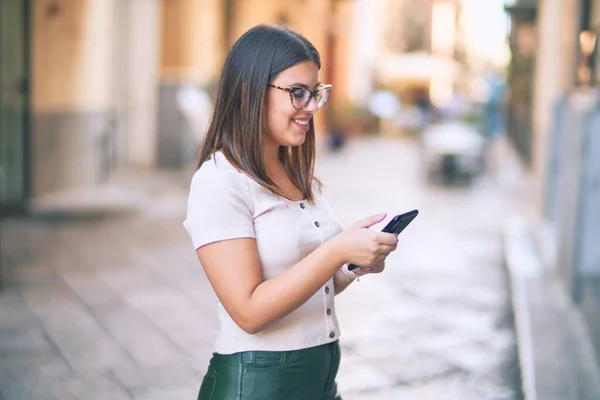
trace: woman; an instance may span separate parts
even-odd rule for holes
[[[330,209],[313,174],[315,153],[314,113],[328,100],[330,86],[319,83],[320,55],[311,43],[299,34],[282,27],[260,25],[248,31],[236,42],[227,56],[217,90],[213,115],[199,154],[199,167],[192,179],[185,226],[191,238],[202,266],[218,298],[218,313],[221,325],[214,353],[200,389],[199,400],[232,399],[340,400],[335,382],[340,356],[338,341],[340,333],[334,305],[334,295],[340,293],[359,275],[382,272],[385,257],[397,246],[397,236],[367,229],[385,218],[385,214],[369,217],[344,231]],[[355,274],[344,267],[348,262],[363,266]]]

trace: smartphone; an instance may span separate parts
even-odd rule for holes
[[[382,230],[382,232],[393,233],[400,234],[412,221],[418,214],[418,210],[417,209],[401,214],[395,216]],[[350,264],[347,270],[351,271],[360,267],[354,264]]]

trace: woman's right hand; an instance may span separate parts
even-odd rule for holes
[[[368,217],[360,221],[349,227],[331,239],[331,244],[339,256],[343,263],[349,263],[365,267],[370,267],[375,266],[383,262],[388,255],[396,249],[398,240],[397,235],[393,233],[377,232],[368,228],[380,222],[387,216],[383,213]]]

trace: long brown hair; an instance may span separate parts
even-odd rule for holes
[[[265,109],[266,92],[269,84],[280,72],[302,61],[312,61],[321,69],[320,55],[313,45],[303,36],[282,26],[258,25],[248,31],[236,41],[227,56],[217,86],[213,114],[198,155],[198,168],[217,151],[222,151],[226,158],[239,170],[245,173],[258,183],[279,195],[289,198],[267,175],[264,159],[263,146],[263,134],[266,120]],[[315,148],[315,132],[312,118],[305,141],[301,146],[289,147],[280,146],[279,157],[289,176],[302,192],[305,199],[313,201],[312,183],[314,178]]]

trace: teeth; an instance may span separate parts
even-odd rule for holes
[[[294,122],[299,123],[297,124],[303,125],[305,126],[309,124],[309,120],[299,120],[295,119]]]

